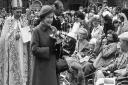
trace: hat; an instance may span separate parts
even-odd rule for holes
[[[118,19],[113,19],[113,21],[111,22],[115,23],[122,22]]]
[[[103,15],[104,18],[106,15],[107,15],[111,17],[112,17],[112,13],[111,13],[108,11],[104,11],[102,15]]]
[[[90,44],[94,44],[94,46],[97,42],[97,39],[96,38],[92,38],[89,43]]]
[[[94,15],[92,19],[92,21],[100,21],[100,16],[98,15]]]
[[[23,5],[22,7],[22,0],[12,0],[12,4],[11,2],[12,8],[21,9],[22,9]]]
[[[44,5],[41,9],[39,13],[39,16],[43,18],[47,15],[53,12],[54,10],[52,6],[48,5]]]
[[[86,29],[84,28],[80,28],[78,33],[81,34],[87,34],[88,33]]]
[[[121,34],[118,36],[119,39],[128,41],[128,32],[125,32]]]
[[[75,34],[76,33],[70,32],[66,35],[68,36],[75,39],[76,41],[77,39],[77,35]]]

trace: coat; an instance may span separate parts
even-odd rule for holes
[[[57,85],[56,70],[56,58],[54,50],[55,39],[54,39],[50,37],[51,31],[52,33],[51,27],[47,26],[48,25],[42,24],[40,23],[35,29],[33,32],[32,36],[31,45],[32,52],[35,57],[34,73],[33,74],[32,85]]]
[[[53,17],[53,21],[52,26],[54,26],[58,29],[57,30],[61,31],[62,30],[61,26],[61,22],[59,18],[57,16],[55,17],[57,18]]]

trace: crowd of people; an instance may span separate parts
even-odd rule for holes
[[[117,6],[115,7],[109,7],[106,0],[103,0],[103,3],[98,5],[91,3],[86,7],[80,6],[77,11],[73,10],[64,10],[63,4],[60,0],[56,0],[52,5],[43,5],[39,11],[35,11],[31,9],[26,9],[26,13],[22,15],[22,3],[17,4],[18,1],[13,0],[12,9],[12,14],[7,14],[5,10],[1,11],[0,30],[0,85],[91,85],[89,84],[96,85],[102,85],[104,82],[100,79],[111,78],[115,78],[117,85],[128,85],[128,10]]]

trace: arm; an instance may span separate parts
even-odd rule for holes
[[[117,68],[117,61],[115,61],[115,62],[106,67],[106,70],[114,72]]]
[[[38,31],[36,30],[34,30],[32,35],[31,46],[32,52],[34,56],[39,57],[45,59],[49,59],[49,47],[40,47],[39,44],[39,38]],[[42,35],[41,37],[43,37]]]

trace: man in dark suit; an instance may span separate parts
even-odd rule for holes
[[[59,17],[62,13],[64,8],[63,9],[63,4],[60,0],[56,0],[53,5],[54,5],[55,9],[55,14],[53,18],[53,23],[51,24],[57,28],[57,30],[61,31],[62,30],[61,27],[61,22],[59,18]]]
[[[62,58],[62,50],[61,52],[62,47],[61,44],[57,44],[56,47],[57,63],[56,66],[57,64],[57,73],[58,85],[59,85],[59,74],[64,71],[68,69],[68,67],[67,62],[63,59]],[[55,13],[53,17],[53,21],[52,26],[55,26],[56,27],[58,31],[62,31],[61,24],[61,20],[60,22],[59,16],[61,16],[62,12],[64,8],[63,9],[63,4],[60,0],[56,0],[53,5],[55,9]]]

